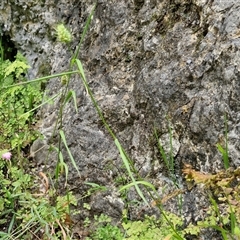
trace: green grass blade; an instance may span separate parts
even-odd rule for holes
[[[225,150],[224,161],[225,169],[228,169],[229,167],[229,163],[228,148],[228,124],[227,115],[225,112],[224,116],[225,130]]]
[[[62,171],[63,166],[64,167],[65,173],[65,178],[66,178],[65,182],[65,186],[67,185],[68,173],[68,167],[66,163],[64,161],[62,153],[58,148],[54,147],[54,148],[57,152],[58,154],[59,162],[57,164],[55,171],[55,177],[58,181],[59,176]]]
[[[230,164],[229,163],[228,146],[228,125],[226,113],[224,115],[224,124],[225,134],[224,132],[225,138],[225,148],[218,143],[216,145],[218,150],[221,154],[223,159],[224,168],[227,169],[228,169]]]
[[[78,47],[72,59],[72,60],[76,59],[79,55],[80,50],[81,46],[86,34],[89,27],[95,11],[97,4],[96,2],[90,14],[87,19],[86,23],[84,27],[83,33],[82,33],[80,41],[78,45]]]
[[[231,233],[234,234],[234,232],[236,224],[236,217],[234,213],[232,211],[230,214],[230,219],[231,229]]]
[[[125,154],[123,150],[122,151],[122,147],[119,142],[118,139],[114,139],[116,140],[114,141],[119,151],[120,155],[122,159],[126,169],[127,169],[128,173],[132,180],[132,182],[138,194],[147,205],[149,206],[149,205],[147,201],[139,187],[131,171],[129,163]]]
[[[159,150],[161,155],[168,170],[170,173],[169,159],[168,161],[167,155],[166,155],[164,150],[161,144],[158,136],[157,133],[156,129],[154,129],[154,133],[157,141]]]
[[[139,185],[141,184],[146,186],[150,188],[156,193],[157,193],[157,192],[154,186],[150,183],[146,181],[135,181],[135,183],[133,183],[133,182],[126,185],[119,189],[119,193],[120,192],[129,188],[133,186],[135,186],[135,184]]]
[[[210,200],[216,214],[219,218],[220,222],[223,222],[222,216],[218,207],[218,205],[216,201],[210,196],[209,195]],[[224,228],[216,226],[211,226],[211,228],[213,228],[221,232],[223,239],[226,240],[228,239],[226,233],[227,232]]]
[[[62,154],[61,155],[58,151],[58,157],[59,161],[56,166],[55,173],[55,177],[57,181],[58,179],[61,171],[60,170],[60,165]]]
[[[218,208],[218,206],[215,200],[209,195],[209,198],[214,209],[214,210],[219,217],[221,218],[221,216],[220,212]]]
[[[55,95],[42,103],[36,107],[25,113],[21,115],[20,115],[19,119],[20,118],[24,117],[32,112],[33,112],[39,108],[53,100],[60,95],[59,93]]]
[[[75,161],[73,157],[69,148],[68,147],[64,133],[61,129],[59,132],[59,133],[64,144],[66,149],[67,149],[68,154],[73,165],[77,171],[80,177],[80,173],[77,166]]]
[[[10,235],[9,233],[9,238],[5,238],[9,240],[12,239],[16,240],[18,239],[22,239],[20,238],[25,232],[29,231],[29,230],[37,225],[38,225],[37,218],[35,217],[31,219],[25,224],[26,225],[20,227],[19,225]],[[4,237],[3,239],[5,239]]]
[[[101,110],[98,105],[93,95],[91,90],[88,85],[81,62],[79,59],[75,59],[75,61],[79,70],[79,72],[78,72],[80,75],[87,92],[89,95],[93,104],[96,109],[99,116],[105,127],[114,140],[117,138],[105,120]]]
[[[34,214],[38,219],[41,224],[47,225],[48,223],[40,216],[41,208],[40,208],[37,206],[33,206],[32,211],[33,209]]]
[[[12,233],[10,232],[12,231],[15,220],[15,214],[14,214],[10,222],[8,229],[8,233]]]
[[[170,142],[170,154],[169,152],[170,156],[169,163],[170,173],[173,174],[174,172],[174,164],[173,149],[173,144],[172,131],[169,120],[168,118],[168,127]]]
[[[57,74],[47,76],[39,78],[33,79],[35,80],[30,80],[28,81],[15,84],[7,86],[4,86],[0,88],[2,89],[7,89],[18,86],[23,85],[29,84],[42,81],[44,80],[48,80],[48,79],[60,77],[66,75],[71,75],[79,72],[77,71],[72,71],[68,72],[65,72]]]
[[[222,155],[224,166],[225,169],[228,169],[229,168],[229,164],[228,153],[226,150],[227,149],[225,149],[218,143],[216,144],[217,148]]]
[[[65,171],[65,180],[66,178],[65,182],[65,186],[64,184],[65,188],[67,186],[68,174],[68,168],[67,164],[63,161],[59,164],[61,165],[60,168],[62,168],[63,167]]]
[[[230,206],[230,221],[231,233],[234,234],[235,234],[235,232],[237,225],[237,219],[235,214],[231,205]]]
[[[89,93],[89,89],[87,83],[85,75],[81,61],[78,59],[76,59],[76,62],[81,76],[83,80],[84,85],[87,93]]]
[[[228,232],[222,228],[218,226],[207,226],[219,231],[220,232],[221,232],[223,239],[224,240],[229,240],[229,238],[228,238],[226,233]]]
[[[67,93],[66,99],[65,97],[64,105],[69,101],[71,97],[73,98],[75,109],[77,114],[78,112],[77,103],[76,99],[76,95],[75,91],[71,90]]]
[[[105,191],[107,190],[107,187],[99,185],[99,184],[89,182],[85,182],[83,183],[89,186],[91,186],[92,190],[96,190]]]

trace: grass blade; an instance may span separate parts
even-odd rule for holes
[[[22,82],[15,84],[7,86],[4,86],[0,88],[2,89],[6,89],[11,88],[17,86],[29,84],[45,80],[49,80],[48,79],[60,77],[66,75],[71,75],[75,73],[78,73],[78,71],[72,71],[68,72],[65,72],[57,74],[47,76],[39,78],[33,79],[35,80],[31,80],[24,82]]]
[[[157,141],[159,150],[162,157],[167,168],[170,174],[170,170],[169,161],[166,154],[165,153],[165,152],[161,144],[158,136],[157,133],[156,129],[154,129],[154,133]]]
[[[225,155],[223,156],[224,158],[224,163],[225,169],[228,169],[229,167],[229,163],[228,148],[228,124],[227,115],[225,112],[224,116],[225,130]]]
[[[87,93],[89,93],[89,89],[87,84],[85,75],[81,61],[78,59],[76,59],[76,62],[81,76],[83,80],[84,85]]]
[[[79,176],[80,176],[80,173],[77,166],[75,161],[71,153],[71,152],[68,147],[64,133],[61,129],[59,132],[59,133],[64,144],[69,156],[72,163],[74,167],[77,171]]]
[[[82,43],[85,37],[87,31],[90,25],[91,21],[93,17],[93,15],[95,11],[97,4],[96,2],[90,14],[87,19],[86,24],[85,24],[83,32],[81,36],[80,43],[79,42],[78,47],[72,59],[73,60],[77,58],[79,54]]]
[[[146,181],[135,181],[135,183],[133,183],[133,182],[126,185],[122,187],[119,191],[119,192],[129,188],[133,186],[135,186],[135,184],[139,185],[140,184],[144,185],[150,188],[156,193],[157,193],[157,192],[154,186],[150,183]]]
[[[64,105],[69,101],[71,97],[73,98],[75,109],[77,114],[78,112],[77,103],[76,99],[76,95],[75,91],[71,90],[67,93],[66,99],[65,97]]]
[[[222,155],[224,167],[226,169],[230,168],[229,167],[229,163],[228,154],[227,150],[222,147],[218,142],[217,145],[216,143],[217,148]]]
[[[59,151],[59,149],[55,147],[53,148],[57,151],[58,155],[59,161],[57,164],[55,171],[55,177],[58,181],[59,176],[63,171],[63,167],[65,171],[65,178],[66,178],[65,182],[65,186],[67,185],[68,173],[68,167],[66,163],[64,162],[62,153],[63,152]]]
[[[18,118],[20,118],[24,117],[26,115],[31,114],[29,113],[33,112],[44,105],[53,100],[60,95],[59,93],[55,95],[42,103],[36,107],[27,112],[23,114]]]
[[[126,156],[122,148],[122,147],[119,142],[118,139],[114,139],[116,140],[114,141],[120,153],[120,155],[127,170],[130,177],[131,177],[133,186],[134,186],[138,194],[146,204],[146,205],[150,206],[143,194],[138,185],[138,184],[135,179],[130,168],[130,166]]]
[[[93,102],[94,107],[95,107],[100,118],[107,130],[114,140],[117,138],[105,120],[101,110],[98,105],[93,95],[91,90],[88,85],[81,62],[79,59],[75,59],[75,61],[79,70],[78,72],[80,75],[82,79],[82,81],[86,89],[86,90],[90,97],[92,102]]]

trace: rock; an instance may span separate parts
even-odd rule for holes
[[[164,147],[169,144],[168,136],[170,123],[173,135],[175,173],[178,177],[180,187],[186,187],[182,172],[183,163],[191,164],[194,169],[216,174],[223,166],[223,162],[216,146],[217,143],[224,143],[225,113],[228,120],[228,139],[230,163],[234,168],[240,165],[240,105],[240,54],[239,11],[240,5],[238,1],[217,1],[195,0],[174,1],[164,0],[160,2],[136,0],[132,2],[124,0],[116,1],[101,0],[96,7],[96,11],[79,56],[83,63],[90,86],[103,112],[105,118],[126,150],[133,160],[135,166],[143,177],[148,177],[149,181],[156,179],[162,184],[166,178],[171,182],[171,177],[167,171],[163,160],[159,153],[154,132],[155,128]],[[32,68],[29,72],[30,78],[62,72],[68,69],[71,56],[68,47],[56,41],[55,29],[56,23],[64,23],[70,30],[74,39],[70,47],[72,51],[76,49],[87,18],[95,2],[91,0],[82,2],[69,0],[59,1],[48,0],[43,3],[32,0],[27,3],[14,0],[2,0],[0,7],[0,21],[3,32],[8,34],[17,48],[26,56]],[[70,82],[70,88],[76,92],[78,107],[77,114],[72,103],[66,105],[64,112],[63,127],[69,147],[78,166],[85,179],[97,181],[106,186],[111,185],[119,174],[125,174],[121,169],[122,162],[113,141],[101,122],[79,77],[74,75]],[[183,195],[183,213],[186,219],[195,219],[202,208],[201,201],[207,200],[207,196],[195,203],[194,208],[189,198],[193,199],[201,194],[201,190]],[[51,122],[52,114],[57,115],[59,103],[58,101],[51,110],[49,106],[40,110],[44,117],[43,122]],[[51,79],[46,90],[50,96],[56,94],[61,87],[60,79]],[[65,154],[66,160],[70,166],[69,181],[78,186],[84,183],[74,181],[76,172]],[[98,212],[104,211],[104,206],[95,205]],[[105,198],[116,198],[110,192]],[[171,183],[164,186],[171,191]],[[177,209],[173,202],[169,208]],[[110,203],[117,204],[117,198]],[[44,123],[41,131],[45,134]],[[49,140],[49,134],[44,135]]]
[[[47,158],[49,147],[45,141],[39,138],[40,139],[35,140],[31,146],[30,149],[30,156],[28,157],[32,158],[37,165],[45,164],[47,160]]]

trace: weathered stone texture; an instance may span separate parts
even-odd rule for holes
[[[198,170],[214,173],[223,168],[221,157],[215,145],[224,142],[224,114],[226,113],[228,120],[230,160],[232,166],[240,166],[240,58],[240,2],[235,0],[229,1],[209,0],[166,0],[162,1],[146,0],[137,1],[119,0],[100,0],[98,4],[91,26],[81,51],[80,58],[83,62],[90,85],[106,119],[134,161],[141,174],[154,181],[165,182],[165,177],[169,177],[164,163],[159,154],[154,133],[155,128],[164,146],[168,145],[168,124],[172,127],[175,168],[175,172],[183,185],[181,169],[184,163],[188,163]],[[93,5],[94,1],[54,0],[42,1],[11,1],[2,0],[0,7],[0,21],[3,32],[10,35],[17,48],[29,59],[32,68],[28,75],[32,78],[68,70],[71,54],[66,46],[57,42],[54,29],[57,23],[63,22],[73,34],[74,40],[70,47],[72,51],[76,48],[87,17]],[[77,95],[79,112],[75,113],[73,105],[68,105],[64,117],[64,129],[69,146],[82,174],[85,179],[107,185],[112,185],[114,179],[119,173],[114,166],[121,164],[115,145],[99,119],[79,78],[75,76],[71,81],[71,88],[75,90]],[[202,208],[200,201],[193,210],[186,194],[184,209],[186,217],[190,213],[195,222],[199,217],[198,211]],[[48,136],[44,128],[55,109],[48,111],[50,107],[42,109],[43,123],[42,132]],[[59,79],[52,79],[46,89],[52,94],[58,92],[61,85]],[[75,169],[71,168],[70,178],[74,179]],[[73,181],[78,187],[82,182]]]

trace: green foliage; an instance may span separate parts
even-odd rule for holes
[[[29,124],[32,122],[34,113],[29,111],[33,109],[40,102],[42,98],[42,94],[40,90],[40,85],[36,83],[25,86],[22,85],[13,87],[8,89],[3,88],[14,83],[19,83],[27,81],[22,74],[26,73],[29,67],[26,62],[26,61],[22,55],[18,53],[14,62],[11,62],[7,60],[3,62],[0,62],[1,66],[0,83],[1,83],[0,88],[2,88],[1,92],[0,105],[0,142],[2,146],[1,148],[9,148],[13,149],[18,146],[23,147],[30,143],[37,135],[29,128]]]
[[[0,161],[0,229],[4,229],[4,227],[10,220],[11,224],[8,228],[8,232],[12,237],[15,236],[15,239],[19,239],[22,234],[34,232],[36,234],[40,234],[48,237],[49,240],[53,236],[49,234],[52,227],[57,228],[59,224],[64,225],[66,214],[69,214],[69,205],[76,205],[76,199],[71,192],[64,196],[57,196],[54,202],[52,200],[57,193],[53,190],[49,189],[49,195],[40,194],[32,195],[32,189],[38,189],[37,185],[33,183],[33,178],[28,174],[24,173],[24,171],[15,166],[11,166],[11,161]]]
[[[90,237],[87,238],[87,240],[123,240],[123,235],[121,231],[118,227],[111,224],[111,218],[103,214],[99,215],[101,216],[94,216],[94,226],[95,230],[93,232]]]
[[[42,95],[40,82],[53,76],[44,77],[30,81],[25,80],[25,75],[29,67],[25,59],[21,54],[17,54],[15,62],[0,60],[0,87],[1,91],[0,102],[0,154],[8,152],[10,148],[12,153],[18,152],[18,155],[14,154],[14,158],[10,160],[0,160],[0,229],[7,229],[7,232],[0,232],[1,239],[35,239],[36,235],[43,239],[58,239],[64,236],[64,239],[71,239],[68,235],[68,227],[66,224],[70,214],[69,206],[77,203],[75,198],[70,191],[62,196],[58,195],[55,189],[50,189],[47,176],[43,174],[45,182],[45,190],[48,194],[42,193],[33,177],[24,172],[23,168],[19,169],[15,162],[20,161],[27,161],[20,154],[20,150],[33,141],[38,134],[31,128],[34,121],[34,111],[43,104],[38,105],[42,99]],[[75,101],[75,96],[73,92],[69,92],[67,102],[71,96]],[[60,162],[66,170],[66,179],[68,169],[64,162]],[[68,72],[63,74],[58,74],[58,76],[70,74]],[[63,134],[62,133],[63,140],[66,141]],[[50,101],[48,99],[45,103]]]
[[[203,184],[205,188],[208,192],[211,205],[208,210],[207,215],[203,220],[198,222],[196,226],[189,226],[183,231],[190,233],[194,230],[194,234],[200,233],[201,229],[207,228],[211,228],[219,231],[224,239],[234,239],[234,237],[239,237],[240,215],[240,190],[239,186],[240,168],[235,169],[231,168],[221,171],[214,175],[202,173],[189,168],[188,171],[185,168],[184,172],[188,181],[191,179],[197,183]]]
[[[34,230],[35,234],[40,234],[43,238],[52,239],[59,239],[55,237],[58,236],[60,231],[63,236],[67,233],[62,229],[56,230],[61,226],[67,229],[66,221],[69,215],[69,205],[75,205],[76,207],[77,202],[75,198],[70,191],[67,195],[61,196],[56,196],[56,192],[53,190],[49,190],[49,197],[43,196],[33,198],[31,194],[29,198],[24,198],[23,204],[22,208],[17,212],[17,219],[21,221],[20,228],[25,229],[27,225],[29,227],[28,231],[30,232]],[[52,229],[56,229],[55,232],[52,232]]]
[[[8,65],[4,70],[5,74],[4,76],[5,78],[9,76],[15,76],[18,80],[21,74],[25,74],[27,69],[31,67],[26,63],[26,62],[25,58],[19,53],[17,53],[16,60]]]
[[[13,217],[15,215],[13,215],[16,211],[15,206],[19,207],[19,200],[25,198],[23,197],[27,195],[26,189],[29,188],[30,184],[31,178],[29,175],[25,174],[19,169],[15,167],[11,167],[9,162],[1,162],[0,173],[0,226],[6,223],[8,219]]]
[[[170,236],[174,239],[178,239],[168,222],[163,218],[162,217],[159,221],[154,217],[149,217],[147,215],[143,221],[129,221],[125,223],[122,224],[127,236],[126,237],[125,239],[134,240],[154,240],[163,239],[169,236]],[[168,213],[165,212],[171,222],[175,228],[179,227],[183,225],[183,222],[181,218],[173,214],[168,212]]]
[[[104,226],[100,227],[98,227],[96,231],[93,235],[92,239],[95,240],[121,240],[123,239],[123,235],[118,227],[112,225],[108,223]]]
[[[30,67],[23,56],[18,53],[15,61],[3,60],[4,50],[0,42],[1,59],[0,62],[0,88],[1,92],[0,101],[0,154],[10,153],[9,148],[14,156],[11,160],[0,160],[0,229],[7,229],[7,232],[0,232],[1,239],[59,239],[71,239],[67,223],[70,221],[70,205],[76,205],[77,201],[70,191],[62,197],[55,189],[51,189],[48,182],[48,178],[45,174],[41,173],[42,179],[44,183],[44,194],[35,178],[24,172],[22,163],[20,170],[16,163],[27,160],[21,156],[21,149],[28,145],[35,139],[38,134],[33,131],[32,126],[34,122],[34,116],[35,110],[44,104],[56,98],[57,94],[49,100],[42,102],[41,82],[54,77],[62,77],[63,84],[65,84],[65,90],[61,96],[63,100],[60,111],[60,118],[62,118],[62,109],[72,98],[77,112],[77,106],[76,95],[74,91],[68,89],[68,85],[71,74],[79,72],[77,71],[71,71],[35,79],[31,81],[27,81],[25,75]],[[64,162],[61,148],[56,148],[60,160],[57,165],[56,170],[56,181],[58,181],[60,175],[64,170],[66,177],[65,187],[67,183],[68,173],[68,165]],[[108,223],[108,225],[97,228],[95,239],[107,239],[104,237],[112,233],[118,235],[116,228]],[[65,43],[69,43],[72,37],[69,31],[61,24],[57,28],[58,40]],[[59,136],[68,153],[73,165],[80,176],[80,173],[68,147],[65,135],[60,126]],[[99,219],[97,224],[103,224],[104,219]],[[84,28],[84,36],[86,33],[87,28]],[[88,25],[91,23],[88,18]],[[14,154],[17,150],[18,155]],[[92,193],[88,192],[88,196]]]

